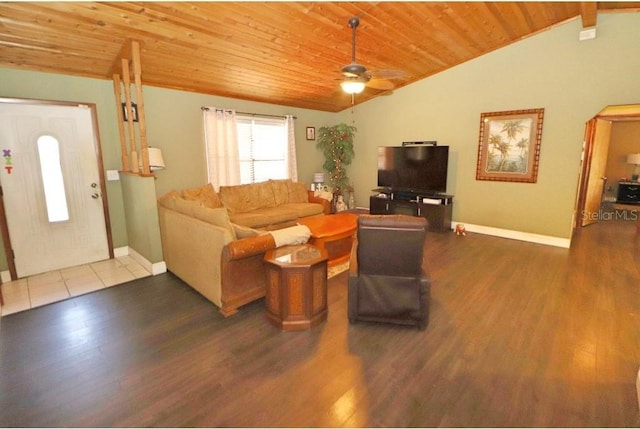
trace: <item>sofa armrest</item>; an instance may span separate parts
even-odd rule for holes
[[[257,235],[259,236],[245,238],[236,240],[229,243],[224,247],[222,256],[225,261],[241,259],[260,254],[264,254],[267,250],[274,249],[276,245],[272,235],[270,234]]]
[[[323,212],[326,216],[327,215],[331,214],[331,202],[323,198],[321,198],[317,196],[315,196],[314,191],[309,190],[308,193],[308,199],[310,203],[322,204],[323,208]]]
[[[224,246],[221,259],[222,276],[223,280],[221,313],[226,317],[235,314],[240,306],[265,296],[266,292],[266,283],[263,259],[266,251],[275,248],[275,242],[271,234],[266,234],[233,241]]]
[[[180,278],[216,305],[221,306],[221,275],[220,262],[222,253],[227,244],[233,241],[233,236],[229,230],[203,221],[159,205],[159,217],[162,242],[163,254],[168,270]]]

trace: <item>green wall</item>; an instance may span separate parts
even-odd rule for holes
[[[356,156],[348,174],[355,185],[357,205],[368,207],[370,190],[376,187],[376,147],[383,145],[399,145],[402,141],[434,139],[451,147],[448,192],[455,195],[454,221],[565,238],[569,238],[579,170],[584,123],[607,105],[640,103],[640,57],[638,49],[640,38],[640,14],[636,13],[598,14],[597,39],[579,42],[580,19],[574,20],[421,81],[337,114],[145,86],[143,88],[149,145],[162,148],[167,169],[156,173],[155,190],[160,195],[170,190],[202,185],[206,179],[201,106],[231,108],[245,112],[280,115],[296,115],[296,136],[299,180],[309,183],[315,171],[321,171],[323,159],[314,142],[305,140],[305,127],[319,127],[344,122],[355,125],[359,129],[355,141]],[[475,174],[480,113],[535,108],[545,109],[538,183],[533,184],[475,181]],[[0,96],[96,103],[105,169],[120,170],[120,155],[112,81],[0,68]],[[121,182],[106,182],[115,248],[132,244],[125,220],[125,204],[136,204],[123,198]],[[156,250],[135,249],[153,262]],[[6,269],[6,262],[0,253],[0,269]]]
[[[163,257],[155,190],[154,177],[147,177],[131,174],[121,174],[120,178],[122,187],[126,219],[126,225],[129,242],[129,246],[152,263],[158,263],[163,261]]]
[[[138,182],[133,182],[128,190],[137,197],[124,198],[122,181],[106,181],[114,248],[130,246],[152,263],[161,260],[161,249],[153,244],[157,241],[153,232],[137,219],[143,208],[135,206],[145,202],[172,189],[200,186],[207,182],[201,106],[233,108],[243,112],[278,115],[290,114],[296,116],[296,133],[299,180],[307,183],[311,182],[313,172],[320,171],[323,161],[321,153],[315,149],[315,142],[305,140],[305,130],[307,126],[319,127],[332,124],[336,114],[240,100],[195,93],[143,86],[148,138],[148,145],[162,148],[166,169],[156,173],[155,195],[146,195],[148,187],[140,188]],[[97,108],[98,123],[105,170],[121,170],[121,159],[113,85],[110,80],[93,79],[5,68],[0,68],[0,97],[7,97],[70,101],[95,104]],[[0,245],[0,270],[8,270],[4,248]],[[125,212],[130,216],[134,219],[126,219]]]
[[[280,115],[295,115],[296,146],[299,180],[311,184],[313,171],[321,171],[323,161],[322,154],[316,149],[314,141],[307,141],[305,135],[306,127],[311,126],[318,128],[325,125],[333,125],[336,114],[276,105],[246,101],[188,92],[151,87],[144,87],[145,112],[147,121],[147,134],[149,146],[161,148],[167,169],[156,173],[157,179],[156,186],[159,196],[170,190],[199,186],[207,182],[206,161],[204,143],[202,106],[235,109],[240,112]]]
[[[581,42],[577,39],[582,23],[577,19],[398,90],[390,96],[380,97],[356,107],[353,117],[350,111],[340,112],[344,121],[354,120],[359,132],[355,144],[356,158],[348,173],[354,179],[358,206],[368,206],[369,191],[376,186],[376,146],[400,145],[402,141],[436,140],[441,144],[450,146],[448,193],[455,195],[453,213],[454,220],[459,222],[564,238],[569,238],[580,167],[581,150],[585,123],[607,105],[640,103],[640,13],[622,13],[618,14],[598,14],[597,39]],[[538,180],[536,184],[475,181],[480,116],[482,112],[506,111],[533,108],[545,108]]]

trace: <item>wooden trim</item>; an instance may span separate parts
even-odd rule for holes
[[[3,190],[0,185],[0,229],[2,236],[4,247],[5,253],[7,260],[8,267],[12,281],[17,279],[17,273],[15,265],[15,260],[13,252],[12,247],[5,210]]]
[[[126,172],[130,171],[129,155],[129,151],[127,147],[126,137],[125,133],[123,115],[122,110],[120,107],[122,103],[121,90],[121,82],[120,75],[116,73],[113,76],[114,92],[116,99],[116,109],[118,121],[118,126],[119,134],[121,145],[121,150],[122,170]]]
[[[114,89],[116,93],[116,107],[119,111],[118,118],[122,142],[121,147],[124,172],[131,171],[142,176],[154,176],[150,169],[146,131],[146,120],[142,88],[142,72],[140,56],[140,42],[128,39],[122,47],[113,67]],[[139,147],[135,134],[135,125],[133,120],[127,120],[130,146],[124,142],[124,119],[120,111],[122,103],[121,92],[121,86],[124,86],[125,98],[125,108],[127,112],[132,112],[132,84],[135,85],[135,91],[137,111],[138,134],[140,142]],[[120,81],[120,71],[123,75]]]
[[[96,156],[96,160],[99,177],[104,219],[107,237],[107,241],[109,257],[110,259],[114,259],[113,239],[110,220],[109,207],[107,195],[106,183],[101,145],[96,105],[94,104],[87,104],[91,113],[94,138],[94,147]]]
[[[597,2],[580,2],[580,12],[582,23],[583,28],[592,27],[596,25],[597,21],[597,14],[598,10]]]
[[[139,42],[133,41],[131,44],[132,63],[134,72],[134,80],[136,91],[136,99],[138,103],[139,130],[140,142],[140,147],[142,159],[142,174],[147,175],[151,174],[149,163],[149,157],[147,149],[146,125],[146,121],[143,96],[142,91],[140,48]]]
[[[587,187],[590,170],[590,165],[592,156],[595,131],[597,119],[593,118],[586,123],[583,141],[582,158],[581,169],[578,186],[578,192],[574,215],[574,231],[577,229],[582,227],[582,214],[585,208],[586,200]]]
[[[131,151],[131,157],[130,161],[131,163],[130,170],[136,172],[139,170],[138,161],[138,154],[135,136],[135,124],[133,120],[127,121],[129,136],[129,140]],[[130,87],[131,85],[129,65],[129,61],[126,59],[121,59],[125,97],[125,103],[127,112],[132,112],[131,97],[131,91]]]

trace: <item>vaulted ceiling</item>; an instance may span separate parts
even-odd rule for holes
[[[388,90],[369,88],[352,98],[340,89],[341,68],[352,61],[352,31],[347,24],[350,17],[360,18],[356,42],[356,61],[366,66],[374,78],[385,78],[399,88],[574,18],[582,19],[582,27],[596,26],[598,13],[640,9],[639,2],[249,2],[3,2],[0,6],[0,66],[98,78],[112,79],[114,61],[129,38],[141,42],[142,79],[144,84],[248,100],[334,112],[383,94]]]

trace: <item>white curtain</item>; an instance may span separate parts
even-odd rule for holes
[[[297,182],[297,168],[295,140],[294,117],[291,115],[285,115],[285,126],[287,133],[287,165],[288,173],[289,177],[292,181]]]
[[[208,180],[217,191],[220,186],[240,185],[240,170],[236,118],[235,110],[221,109],[206,106],[203,110],[204,129],[207,157]]]

